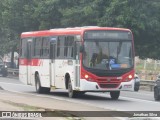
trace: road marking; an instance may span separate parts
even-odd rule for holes
[[[157,103],[155,101],[147,100],[137,98],[133,98],[122,96],[119,97],[123,99],[128,99],[134,101],[148,102],[150,102]],[[96,94],[97,93],[92,93],[92,95],[97,95],[98,96],[105,97],[102,95],[108,96],[106,97],[111,97],[107,94],[102,93]],[[142,94],[141,93],[141,95],[142,95]],[[151,94],[150,95],[151,97]]]
[[[120,96],[120,98],[124,99],[128,99],[134,101],[140,101],[142,102],[155,103],[153,104],[158,103],[156,101],[144,100],[136,98],[132,98]],[[19,84],[13,83],[0,82],[0,83],[4,84],[15,85],[21,86],[34,87],[34,86],[27,85],[20,83]],[[94,92],[94,95],[97,95],[103,97],[105,97],[101,95],[104,95],[103,93],[99,94],[95,94]],[[14,91],[17,92],[19,91]],[[22,93],[24,92],[19,92]],[[3,88],[3,87],[2,86],[2,88]],[[30,94],[30,93],[29,92],[29,94]],[[106,96],[107,95],[105,95],[105,96]],[[61,98],[61,100],[62,100],[62,99]]]
[[[59,100],[63,100],[76,103],[78,102],[76,101],[73,99],[67,98],[69,99],[60,98],[54,97],[56,96],[47,96],[47,94],[45,95],[46,94],[41,95],[37,94],[27,93],[16,91],[12,90],[8,90],[8,91],[13,92],[15,92],[23,94],[32,95],[42,97],[53,98]],[[144,102],[153,104],[157,104],[158,103],[159,105],[159,102],[147,100],[140,99],[136,98],[132,98],[128,97],[120,96],[119,100],[120,99],[124,99],[127,100],[125,99],[133,101]],[[13,85],[23,86],[32,87],[32,88],[35,86],[31,86],[20,83],[19,84],[15,83],[11,83],[1,82],[0,83],[4,84]],[[102,97],[104,97],[103,95],[105,94],[103,93],[97,94],[95,93],[90,94],[93,95],[91,94]],[[90,105],[95,106],[93,104],[89,103],[85,103],[86,105]],[[110,97],[109,95],[105,95],[105,97]],[[80,102],[82,103],[84,104],[84,102]],[[3,89],[5,89],[4,87]],[[77,101],[79,102],[81,101]]]
[[[58,98],[54,96],[49,96],[50,94],[49,95],[45,94],[47,95],[43,94],[44,95],[29,93],[25,93],[17,91],[6,90],[8,91],[21,94],[23,95],[38,96],[36,97],[49,98],[58,100],[65,101],[75,103],[80,103],[86,105],[95,107],[104,109],[114,111],[124,111],[121,109],[110,109],[109,107],[109,109],[105,107],[100,106],[96,106],[92,103],[87,103],[83,101],[76,101],[79,99],[73,99],[67,98],[69,99],[59,98],[58,96]],[[133,98],[124,97],[120,97],[121,100],[121,98],[124,99],[131,100],[141,102],[147,102],[157,104],[157,102],[153,101],[144,100]],[[128,119],[127,119],[119,117],[114,117],[121,120],[130,120]],[[133,120],[135,119],[130,119]]]
[[[22,83],[12,83],[4,82],[0,82],[0,83],[5,84],[13,85],[26,86],[30,86]],[[32,85],[32,87],[33,87],[33,86]]]

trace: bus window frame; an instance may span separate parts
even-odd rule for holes
[[[54,37],[50,37],[49,40],[49,58],[53,60],[54,59],[56,59],[57,47],[57,39],[58,41],[57,37],[53,36]],[[53,38],[55,38],[55,40],[50,40]]]

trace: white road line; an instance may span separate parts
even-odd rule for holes
[[[64,100],[69,102],[73,102],[76,103],[81,101],[76,101],[73,99],[67,98],[69,99],[59,98],[58,98],[54,96],[48,96],[47,94],[45,95],[46,94],[41,95],[37,93],[38,94],[26,93],[25,93],[17,91],[12,91],[14,90],[10,91],[12,90],[6,90],[8,91],[22,94],[27,95],[31,95],[45,98],[49,98],[54,99],[61,100],[65,101]],[[120,99],[124,99],[127,100],[125,99],[129,100],[141,102],[147,102],[153,104],[159,104],[159,102],[152,101],[139,99],[135,98],[124,97],[120,96]],[[87,105],[96,106],[90,103],[85,103]],[[80,102],[83,103],[84,104],[84,102]]]
[[[160,103],[159,102],[147,100],[144,100],[136,98],[132,98],[120,96],[120,100],[121,98],[124,99],[135,101],[142,102],[146,102],[154,104]],[[12,83],[0,82],[0,83],[5,84],[13,85],[24,86],[28,86],[29,88],[29,86],[30,85],[20,84]],[[45,96],[33,94],[32,95],[40,96],[41,97],[45,97],[54,98],[60,100],[65,100],[61,98],[57,98],[53,96]],[[31,95],[32,94],[30,93],[25,93],[17,91],[12,91],[15,92],[23,94],[26,94],[29,95],[27,94]],[[66,100],[65,98],[66,101],[70,101],[72,99]],[[1,87],[4,89],[2,86]],[[31,87],[32,87],[34,86],[30,86]],[[11,89],[10,91],[12,92]],[[98,93],[97,95],[99,96]],[[95,93],[94,95],[96,95]],[[100,94],[102,95],[104,94]],[[104,96],[100,96],[102,97]]]
[[[13,85],[26,86],[30,86],[22,83],[10,83],[4,82],[0,82],[0,83],[5,84]]]

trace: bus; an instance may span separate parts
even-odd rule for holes
[[[87,92],[109,92],[111,99],[118,99],[120,95],[120,91],[134,91],[134,44],[133,35],[131,30],[123,28],[104,27],[92,26],[84,27],[61,28],[39,31],[23,32],[21,35],[20,46],[19,69],[19,80],[26,84],[35,86],[36,92],[41,93],[47,93],[54,89],[64,89],[68,92],[68,96],[71,98],[76,97]]]

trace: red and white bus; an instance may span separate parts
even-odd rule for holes
[[[134,91],[134,44],[132,32],[128,29],[121,28],[101,27],[77,27],[73,28],[68,28],[54,29],[42,31],[25,32],[21,34],[20,50],[19,67],[19,80],[26,84],[35,86],[38,93],[50,92],[51,88],[57,88],[68,89],[68,93],[69,97],[75,97],[80,94],[87,92],[110,92],[111,99],[118,99],[120,94],[120,90]]]

